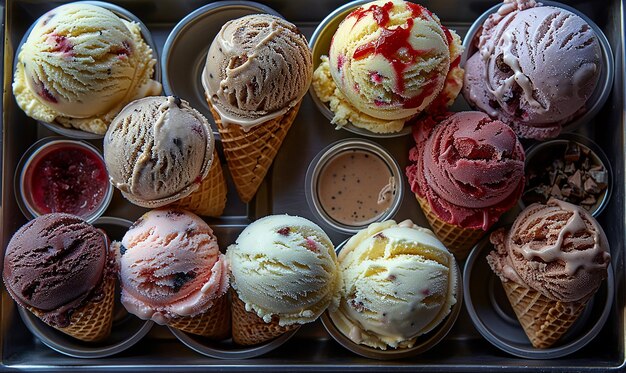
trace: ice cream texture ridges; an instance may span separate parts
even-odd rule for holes
[[[462,50],[461,41],[457,34],[442,26],[438,18],[422,6],[404,1],[387,1],[383,0],[365,4],[352,12],[342,21],[333,37],[328,57],[323,55],[322,61],[314,73],[313,86],[318,97],[324,102],[328,102],[334,114],[332,122],[340,127],[348,123],[378,133],[398,132],[402,129],[406,121],[425,110],[439,111],[452,103],[460,91],[464,72],[459,66]]]
[[[208,99],[224,125],[234,124],[240,126],[245,130],[285,114],[299,103],[308,89],[312,75],[312,58],[306,39],[294,25],[276,16],[264,14],[255,14],[230,21],[224,25],[210,46],[202,76],[202,82]]]
[[[161,84],[151,79],[156,62],[152,50],[143,39],[139,25],[122,19],[109,10],[91,4],[73,3],[55,8],[42,16],[35,25],[18,54],[13,87],[13,91],[18,105],[32,118],[49,123],[55,123],[103,135],[113,117],[131,100],[145,96],[160,94]]]
[[[29,222],[18,230],[10,240],[5,254],[3,276],[7,291],[20,306],[34,309],[46,323],[61,328],[68,327],[73,311],[90,301],[94,301],[104,296],[104,287],[107,278],[112,278],[113,274],[112,255],[110,255],[106,236],[100,231],[77,216],[61,213],[53,213],[40,216]]]
[[[330,312],[330,317],[339,330],[354,342],[381,349],[396,348],[411,348],[418,337],[436,328],[450,312],[456,301],[458,274],[454,257],[433,234],[430,230],[416,226],[409,220],[398,223],[392,220],[381,223],[374,223],[351,238],[340,251],[339,259],[342,282],[340,289],[341,301],[338,310]]]
[[[429,118],[415,125],[413,131],[416,146],[410,150],[409,158],[412,163],[406,169],[407,177],[412,190],[418,197],[427,199],[433,211],[445,222],[467,228],[488,230],[504,212],[511,208],[520,198],[524,185],[524,150],[516,135],[507,125],[480,112],[460,112],[437,118],[438,122]]]
[[[160,324],[166,324],[173,319],[184,317],[194,317],[207,311],[219,297],[224,296],[229,287],[228,268],[224,255],[220,253],[217,241],[211,228],[199,217],[185,210],[157,209],[147,213],[138,219],[124,236],[121,242],[115,242],[113,246],[116,251],[122,289],[121,302],[129,312],[143,319],[150,319]]]
[[[563,125],[581,115],[598,82],[602,68],[601,50],[597,35],[588,23],[581,17],[567,10],[550,6],[543,6],[533,0],[506,0],[500,8],[486,20],[478,35],[478,51],[467,60],[463,95],[471,105],[512,126],[520,137],[543,140],[557,136]]]
[[[227,250],[227,256],[232,273],[231,282],[239,297],[245,304],[246,311],[255,313],[267,323],[271,321],[273,316],[278,317],[279,325],[303,324],[314,321],[328,306],[336,306],[337,289],[339,285],[339,276],[336,256],[332,242],[319,226],[301,217],[285,215],[272,215],[260,219],[250,224]]]
[[[147,97],[133,102],[125,107],[114,120],[105,136],[104,143],[104,156],[111,183],[122,192],[125,197],[135,204],[145,207],[160,207],[180,199],[195,191],[208,173],[214,160],[214,138],[207,119],[185,101],[170,95],[169,97]]]
[[[595,219],[581,207],[551,198],[546,205],[534,204],[527,207],[518,217],[509,231],[499,230],[491,234],[491,241],[497,249],[490,253],[487,259],[494,272],[504,281],[510,281],[527,286],[539,292],[549,299],[567,303],[585,302],[594,294],[607,275],[607,267],[610,262],[608,241],[604,232]]]

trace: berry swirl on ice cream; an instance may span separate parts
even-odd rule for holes
[[[563,302],[578,302],[585,301],[593,295],[607,276],[607,267],[610,262],[608,241],[604,232],[595,219],[584,208],[551,198],[546,205],[534,204],[527,207],[517,218],[507,233],[503,228],[491,234],[491,241],[497,249],[490,253],[487,259],[494,272],[505,281],[512,281],[534,289],[550,299]]]
[[[115,242],[113,246],[117,252],[120,282],[122,287],[121,302],[129,312],[143,319],[150,319],[160,324],[167,324],[170,320],[181,317],[193,317],[205,312],[228,290],[229,284],[227,264],[211,228],[199,217],[187,211],[160,209],[150,211],[138,219],[124,236],[121,242]]]
[[[456,301],[458,274],[454,257],[430,230],[415,225],[409,220],[399,223],[391,220],[381,223],[374,223],[351,238],[342,249],[339,255],[339,265],[342,281],[340,289],[341,301],[337,311],[331,311],[329,315],[339,330],[354,342],[381,349],[394,348],[410,348],[415,344],[417,337],[430,331],[439,325],[450,312]]]
[[[335,113],[333,123],[341,126],[349,122],[356,126],[383,133],[400,131],[406,121],[424,110],[438,110],[452,103],[460,91],[463,72],[459,67],[461,49],[459,36],[442,26],[438,18],[424,7],[408,2],[395,0],[391,1],[377,1],[366,4],[353,11],[342,21],[333,37],[328,57],[323,56],[323,61],[314,74],[314,87],[321,100],[330,103],[331,110]]]
[[[406,174],[412,190],[418,197],[427,199],[433,211],[444,221],[465,228],[486,230],[497,221],[501,214],[513,206],[521,195],[524,184],[524,151],[514,132],[502,122],[490,119],[487,115],[479,112],[461,112],[446,116],[438,124],[429,119],[417,124],[413,132],[416,146],[410,150],[409,158],[412,164],[407,167]]]
[[[124,105],[134,99],[161,93],[161,84],[151,79],[156,61],[153,57],[153,52],[143,39],[139,25],[122,19],[109,10],[95,5],[80,3],[71,3],[56,8],[43,15],[35,25],[19,52],[13,89],[18,104],[31,118],[50,123],[56,122],[68,127],[74,127],[86,131],[103,134],[111,120]]]
[[[584,112],[586,103],[596,87],[602,68],[601,51],[598,39],[590,25],[576,14],[556,7],[545,6],[532,0],[506,0],[499,10],[487,19],[478,35],[478,51],[467,60],[463,95],[471,105],[512,126],[520,137],[542,140],[558,136],[562,126]]]

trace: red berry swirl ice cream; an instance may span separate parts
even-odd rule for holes
[[[169,324],[171,320],[183,317],[193,317],[203,313],[213,306],[217,299],[224,295],[229,285],[227,265],[224,256],[220,253],[217,241],[211,228],[198,216],[183,210],[171,210],[161,209],[148,212],[135,222],[120,242],[114,244],[118,253],[119,274],[122,287],[121,302],[129,312],[143,319],[151,319],[160,324]]]
[[[319,98],[325,102],[329,102],[330,108],[334,113],[333,123],[341,126],[349,122],[356,126],[378,133],[396,132],[402,129],[406,121],[424,110],[438,106],[445,107],[453,101],[460,91],[463,72],[459,65],[462,49],[458,35],[442,26],[436,15],[420,5],[400,0],[386,1],[382,0],[365,4],[352,12],[342,21],[333,37],[328,56],[322,57],[322,62],[314,74],[313,85]]]
[[[524,183],[524,151],[514,132],[502,122],[490,119],[486,114],[475,112],[460,112],[446,117],[436,125],[431,119],[420,123],[414,128],[414,138],[417,144],[410,152],[409,157],[412,164],[406,168],[406,172],[412,191],[420,198],[426,200],[432,209],[440,219],[450,224],[466,228],[486,230],[495,223],[501,214],[513,206],[520,197]]]

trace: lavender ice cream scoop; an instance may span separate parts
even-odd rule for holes
[[[486,20],[478,36],[478,52],[471,56],[465,66],[466,72],[463,94],[471,105],[510,125],[520,137],[542,140],[558,136],[562,126],[574,119],[585,111],[585,104],[595,90],[602,68],[601,51],[597,36],[587,22],[572,12],[551,6],[543,6],[533,0],[506,0],[499,10]]]

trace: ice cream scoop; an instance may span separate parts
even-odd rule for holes
[[[31,117],[49,123],[56,122],[68,127],[74,127],[103,135],[113,117],[127,103],[137,98],[161,93],[161,84],[151,79],[156,61],[152,50],[142,38],[139,25],[122,19],[109,10],[92,4],[70,3],[56,8],[43,15],[37,22],[19,52],[13,89],[18,105]]]
[[[378,133],[398,132],[406,121],[428,108],[445,107],[455,99],[460,90],[463,71],[458,66],[462,49],[459,36],[442,26],[438,18],[421,5],[399,0],[390,1],[382,0],[365,4],[353,11],[342,21],[333,37],[328,57],[324,57],[314,74],[314,88],[322,101],[328,102],[335,115],[332,122],[340,126],[349,122],[356,126]]]
[[[244,229],[233,245],[229,246],[227,255],[232,275],[232,285],[247,310],[255,313],[267,323],[271,321],[273,316],[277,317],[281,326],[312,322],[329,306],[335,297],[339,281],[336,256],[332,242],[319,226],[304,218],[286,215],[272,215],[257,220]]]
[[[183,210],[157,209],[147,213],[138,219],[119,242],[114,243],[118,258],[119,274],[122,289],[121,302],[129,312],[143,319],[150,319],[160,324],[167,324],[171,321],[181,317],[194,317],[207,311],[228,290],[229,284],[227,263],[220,251],[212,230],[202,219],[191,213]]]
[[[109,252],[106,234],[76,216],[63,213],[53,213],[39,216],[20,228],[12,237],[7,247],[4,259],[3,279],[8,293],[21,306],[35,311],[42,320],[51,325],[60,328],[68,327],[73,312],[87,303],[104,297],[106,279],[113,277],[113,259]]]
[[[562,126],[584,112],[586,103],[595,89],[602,69],[601,48],[596,34],[586,21],[574,13],[557,7],[543,6],[533,0],[507,0],[499,9],[487,19],[478,35],[478,51],[467,60],[463,95],[471,105],[512,126],[520,137],[542,140],[558,136]]]
[[[339,255],[339,264],[342,280],[340,291],[341,299],[338,311],[330,311],[330,317],[339,330],[355,343],[385,350],[389,348],[411,348],[419,336],[432,330],[442,322],[456,302],[456,293],[458,277],[455,259],[430,230],[416,226],[409,220],[400,223],[390,220],[382,223],[374,223],[351,238],[342,249]]]
[[[445,222],[467,228],[486,230],[497,221],[501,214],[513,206],[520,197],[524,184],[524,151],[514,132],[505,124],[479,112],[461,112],[444,116],[438,123],[430,119],[426,120],[414,127],[414,137],[417,145],[410,151],[409,158],[413,163],[407,167],[406,172],[412,190],[420,198],[427,200],[433,211]]]
[[[491,239],[497,250],[490,253],[488,260],[493,270],[504,281],[511,281],[525,285],[539,292],[550,299],[565,302],[574,302],[585,301],[593,295],[607,275],[607,267],[610,262],[609,246],[605,233],[594,218],[584,208],[551,198],[546,205],[534,204],[527,207],[518,217],[509,231],[499,230],[492,234]]]
[[[169,97],[148,97],[132,102],[123,109],[112,123],[105,136],[104,143],[104,158],[111,183],[131,202],[144,207],[159,207],[183,198],[196,190],[209,171],[214,160],[214,138],[208,122],[198,111],[190,107],[186,101],[171,96]]]
[[[282,115],[299,103],[309,87],[312,74],[312,58],[306,39],[294,25],[278,17],[267,14],[256,14],[243,17],[230,21],[224,25],[210,46],[202,78],[207,97],[214,109],[219,115],[223,124],[235,124],[247,129]]]

